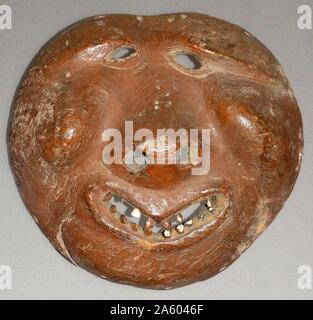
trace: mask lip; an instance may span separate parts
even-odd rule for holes
[[[115,207],[113,212],[110,208],[110,199],[114,196],[118,196],[114,190],[107,189],[103,189],[99,186],[95,186],[88,188],[84,198],[88,208],[97,224],[113,233],[117,237],[123,240],[127,240],[134,245],[142,248],[148,251],[163,251],[174,250],[178,248],[182,248],[191,246],[205,237],[211,236],[216,233],[219,228],[231,217],[232,209],[232,196],[230,190],[218,189],[211,190],[193,201],[186,206],[169,217],[162,221],[166,221],[173,216],[178,214],[188,207],[198,202],[202,202],[211,196],[217,193],[222,193],[228,200],[227,205],[220,214],[210,220],[210,218],[198,227],[191,230],[187,233],[183,235],[179,235],[174,239],[167,239],[162,236],[161,233],[154,236],[154,238],[150,240],[151,235],[146,236],[144,229],[134,232],[130,223],[126,225],[125,220],[121,224],[119,220],[123,215],[118,213]],[[135,208],[136,206],[131,203],[120,196],[117,197],[123,199],[129,203]],[[115,218],[114,215],[118,215],[118,219]]]

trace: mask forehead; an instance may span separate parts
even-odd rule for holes
[[[245,63],[256,66],[263,69],[268,75],[273,76],[282,74],[281,68],[277,65],[277,61],[270,51],[266,48],[248,32],[237,26],[225,21],[204,15],[192,13],[183,13],[179,14],[169,14],[157,16],[150,16],[114,15],[100,16],[80,22],[79,30],[74,26],[63,34],[72,36],[75,44],[75,39],[79,40],[80,44],[87,43],[90,38],[83,39],[79,34],[93,32],[93,41],[108,39],[111,41],[127,41],[147,47],[151,46],[154,47],[155,43],[173,46],[177,44],[191,45],[191,46],[210,53],[215,52]]]

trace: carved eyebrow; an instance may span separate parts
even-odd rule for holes
[[[258,66],[254,64],[250,64],[244,61],[225,54],[219,52],[212,49],[205,49],[194,45],[194,48],[210,55],[210,59],[205,59],[207,62],[208,68],[212,70],[212,72],[219,72],[232,75],[238,77],[243,77],[247,79],[262,83],[277,83],[277,80],[266,73],[263,69]]]
[[[79,59],[90,61],[98,60],[104,58],[105,54],[106,56],[106,51],[109,46],[107,43],[102,43],[104,44],[99,44],[95,46],[88,46],[76,54]]]
[[[280,84],[277,80],[266,73],[266,71],[254,64],[250,64],[246,62],[210,49],[205,49],[195,45],[184,48],[180,46],[171,48],[167,56],[171,66],[175,68],[178,71],[186,74],[187,75],[202,78],[206,77],[211,74],[218,73],[249,80],[258,83],[267,84]],[[184,56],[192,59],[191,63],[192,67],[187,67],[176,59],[180,56]]]
[[[118,44],[111,49],[109,43],[102,43],[104,44],[99,44],[95,46],[89,46],[80,51],[77,55],[80,59],[88,61],[98,61],[104,59],[108,61],[124,61],[130,58],[138,52],[138,48],[132,44],[124,43]]]

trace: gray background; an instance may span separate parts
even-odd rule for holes
[[[0,186],[0,264],[10,265],[13,271],[13,291],[0,291],[0,299],[112,299],[228,299],[255,298],[266,299],[288,298],[304,299],[313,298],[313,291],[299,290],[297,286],[297,267],[305,263],[313,268],[313,196],[312,192],[313,170],[313,138],[312,134],[313,106],[313,30],[300,31],[297,27],[297,9],[299,5],[306,4],[313,6],[313,0],[201,0],[173,0],[169,1],[155,0],[111,0],[0,0],[0,4],[9,4],[13,10],[13,30],[0,31],[0,119],[1,123]],[[42,234],[27,212],[16,189],[8,164],[6,149],[5,134],[10,105],[17,85],[27,65],[41,46],[56,33],[71,23],[88,16],[105,13],[157,14],[177,11],[191,11],[205,13],[231,21],[247,29],[269,47],[280,61],[288,75],[298,100],[303,115],[305,138],[305,154],[302,169],[294,191],[279,216],[267,230],[241,258],[225,271],[210,280],[171,291],[157,291],[135,288],[107,282],[71,265],[56,252]]]

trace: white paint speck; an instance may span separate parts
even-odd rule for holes
[[[101,27],[105,26],[106,25],[104,21],[96,21],[96,24]]]
[[[106,17],[106,15],[99,15],[101,16],[97,16],[93,19],[96,20],[102,19]]]
[[[294,97],[293,91],[289,88],[288,90],[288,94],[291,99],[295,98]]]

